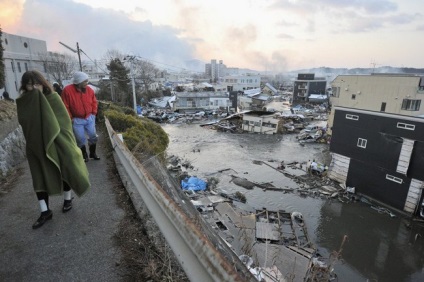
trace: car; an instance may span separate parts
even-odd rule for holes
[[[319,127],[320,126],[314,125],[307,125],[302,131],[306,133],[314,133],[318,131]]]

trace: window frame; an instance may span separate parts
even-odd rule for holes
[[[411,124],[409,124],[401,122],[397,122],[397,128],[403,129],[410,130],[414,131],[415,129],[415,125]]]
[[[419,99],[403,99],[401,107],[401,110],[414,111],[419,111],[420,109],[421,100]]]
[[[396,183],[401,184],[403,183],[403,179],[399,178],[389,174],[386,174],[386,179],[392,181]]]
[[[358,138],[357,145],[357,147],[363,148],[365,149],[367,145],[367,139],[362,138]]]
[[[359,121],[359,116],[358,115],[346,114],[345,118],[348,119],[357,121],[358,119]]]

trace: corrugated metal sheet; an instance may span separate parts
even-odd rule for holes
[[[329,167],[328,177],[333,180],[334,180],[340,183],[345,183],[346,181],[349,169],[350,162],[350,158],[347,157],[339,154],[333,153],[332,154],[332,159],[331,163]]]
[[[406,175],[408,170],[412,153],[415,141],[409,139],[403,138],[403,142],[401,150],[397,167],[396,171],[399,173]]]
[[[405,211],[412,214],[417,210],[424,186],[424,182],[416,179],[412,179],[405,204],[404,211]]]

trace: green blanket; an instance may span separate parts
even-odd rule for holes
[[[16,100],[19,124],[22,126],[24,136],[26,140],[26,149],[27,157],[33,181],[34,190],[37,192],[46,192],[50,195],[58,195],[62,194],[63,188],[63,181],[69,184],[71,188],[78,196],[82,196],[90,187],[88,172],[80,149],[77,145],[73,134],[71,121],[67,111],[59,95],[56,92],[46,96],[37,90],[24,93]]]

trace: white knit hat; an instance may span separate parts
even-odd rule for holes
[[[73,76],[73,84],[79,84],[84,81],[88,79],[88,75],[86,73],[78,71],[79,72],[75,72]]]

